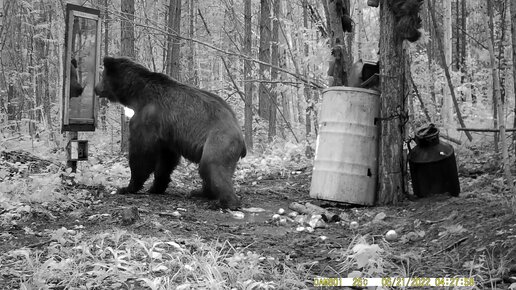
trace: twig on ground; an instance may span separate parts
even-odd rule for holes
[[[459,245],[463,242],[467,240],[468,238],[469,237],[465,237],[458,240],[459,241],[454,242],[445,248],[433,254],[433,256],[435,256],[443,252],[450,250],[455,247]]]
[[[27,248],[32,248],[39,247],[52,242],[55,239],[49,239],[44,241],[43,241],[29,245],[28,244]]]

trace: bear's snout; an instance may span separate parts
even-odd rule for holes
[[[102,88],[101,88],[100,84],[99,84],[95,86],[94,89],[94,93],[100,97],[101,97]]]

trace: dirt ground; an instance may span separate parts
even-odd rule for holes
[[[239,220],[230,213],[214,208],[212,201],[190,197],[187,191],[178,191],[170,186],[166,195],[116,195],[101,188],[78,186],[67,188],[71,193],[82,195],[83,199],[74,198],[69,201],[58,204],[41,204],[39,210],[33,210],[32,217],[9,228],[0,228],[0,232],[7,232],[15,237],[0,242],[0,253],[23,247],[41,247],[49,240],[43,231],[63,227],[70,229],[80,225],[85,226],[82,230],[93,234],[114,228],[122,228],[143,236],[200,237],[205,240],[228,240],[233,246],[246,248],[265,256],[271,256],[294,268],[304,265],[309,272],[306,283],[310,288],[310,281],[314,276],[337,277],[348,273],[339,273],[341,258],[340,249],[346,249],[357,235],[368,236],[370,241],[384,241],[385,233],[393,228],[401,238],[388,243],[391,256],[399,258],[401,264],[405,261],[412,261],[404,266],[410,275],[424,277],[474,277],[479,288],[497,286],[506,289],[511,282],[509,268],[516,266],[516,222],[515,211],[501,195],[474,190],[478,184],[472,179],[461,179],[463,190],[459,197],[438,196],[412,201],[406,200],[397,206],[383,207],[355,207],[315,201],[309,198],[310,170],[289,176],[247,181],[239,185],[239,193],[243,199],[244,207],[263,208],[263,212],[254,213],[243,211],[245,217]],[[289,213],[289,204],[294,201],[303,203],[308,201],[325,207],[344,218],[339,222],[327,223],[325,228],[317,228],[311,233],[298,231],[295,223],[289,222],[281,226],[270,218],[282,207]],[[138,209],[140,219],[126,226],[121,218],[125,209],[132,206]],[[357,228],[349,228],[352,221],[359,223]],[[385,213],[385,218],[375,219],[380,213]],[[25,226],[31,228],[33,232],[24,231]],[[181,217],[173,216],[176,210],[180,213]],[[483,262],[481,257],[489,259],[489,263]],[[486,264],[490,264],[492,269],[485,269]],[[410,255],[420,257],[409,260]],[[490,278],[482,273],[490,273]]]

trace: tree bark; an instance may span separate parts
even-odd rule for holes
[[[460,0],[461,2],[461,34],[461,57],[460,61],[461,63],[460,65],[462,74],[461,77],[461,81],[462,83],[466,82],[466,53],[467,43],[466,39],[467,29],[467,17],[466,0]]]
[[[441,61],[444,61],[443,66],[444,67],[452,68],[451,64],[452,62],[452,20],[451,22],[452,11],[451,0],[447,1],[443,1],[443,25],[444,29],[443,38],[443,47],[445,58]],[[453,128],[454,119],[453,116],[452,107],[451,92],[450,92],[453,88],[445,86],[443,92],[443,104],[442,108],[441,113],[443,120],[443,127],[447,129]],[[438,33],[436,37],[441,37]],[[433,8],[435,9],[435,5]]]
[[[312,101],[311,90],[309,86],[305,84],[303,89],[305,100],[307,104],[307,108],[305,111],[305,136],[309,136],[311,132],[311,112],[310,105]],[[308,26],[308,0],[303,0],[303,24],[304,28],[308,31],[309,27]],[[308,41],[305,41],[303,49],[304,49],[304,55],[307,59],[309,56],[309,48]],[[309,67],[306,63],[303,67],[303,73],[308,79],[309,71]]]
[[[134,14],[135,10],[134,5],[134,0],[122,0],[121,5],[121,10],[123,18],[121,22],[121,44],[120,55],[135,59],[134,40]],[[121,109],[121,152],[128,152],[129,146],[129,121],[125,114],[123,106]]]
[[[47,79],[40,79],[40,85],[46,89],[44,89],[43,104],[43,111],[44,121],[47,129],[50,134],[50,139],[53,140],[54,136],[51,111],[51,104],[52,102],[50,92],[50,82],[47,77],[50,76],[50,43],[45,43],[44,48],[43,57],[42,55],[44,70],[43,75]],[[45,12],[46,21],[51,22],[52,20],[52,12],[50,5],[47,6],[43,8]],[[47,32],[47,39],[51,39],[52,35],[50,29]]]
[[[331,0],[325,0],[322,2],[329,1],[323,5],[325,5],[325,12],[327,12],[326,16],[329,21],[328,29],[330,37],[330,47],[332,47],[334,51],[334,62],[329,71],[329,75],[333,77],[333,82],[329,86],[339,86],[341,85],[348,86],[348,70],[351,66],[351,50],[346,42],[345,34],[342,23],[342,18],[339,14],[343,11],[338,7],[337,2],[341,4],[345,1],[345,5],[349,10],[349,0],[343,0],[339,1]]]
[[[435,86],[436,80],[434,71],[433,62],[435,58],[434,53],[434,42],[428,41],[426,44],[426,51],[428,60],[427,65],[428,63],[428,69],[430,76],[430,83],[429,87],[432,103],[437,112],[440,106],[437,101],[435,90]],[[423,7],[422,11],[426,20],[422,23],[426,26],[424,28],[428,31],[431,39],[436,39],[436,34],[431,24],[432,23],[431,18],[429,14],[428,6],[427,2],[436,0],[429,0],[425,1],[423,5],[427,7]]]
[[[498,42],[498,63],[497,68],[498,66],[498,71],[500,94],[500,98],[497,98],[497,102],[501,101],[505,111],[505,101],[506,97],[505,86],[505,78],[507,65],[504,56],[506,44],[505,45],[506,23],[506,12],[507,14],[506,5],[506,1],[502,2],[502,7],[500,7],[500,26],[497,30],[500,34]],[[493,49],[495,49],[495,44],[493,41]],[[495,30],[493,28],[493,33]],[[494,28],[494,21],[493,26]],[[494,40],[494,34],[493,37]]]
[[[461,83],[463,84],[468,83],[467,80],[466,58],[467,38],[466,40],[467,30],[467,17],[466,0],[456,0],[461,2],[460,11],[461,9],[460,38],[461,45],[460,48],[460,59]],[[467,84],[468,91],[466,93],[465,100],[469,100],[471,96],[471,102],[472,104],[477,101],[473,99],[472,88],[471,84]]]
[[[444,71],[453,103],[457,116],[459,122],[462,128],[466,127],[456,98],[454,89],[453,84],[451,78],[449,67],[446,65],[443,66]],[[433,26],[438,36],[439,32],[439,28],[437,23],[434,9],[436,7],[430,4],[431,1],[428,1],[430,14],[432,19]],[[446,63],[446,59],[441,38],[437,37],[437,41],[438,47],[437,49],[440,54],[441,58],[441,62],[444,64]],[[469,132],[465,132],[466,136],[467,136],[469,141],[472,141],[472,137]]]
[[[501,100],[499,73],[494,50],[494,29],[493,10],[492,1],[488,1],[487,4],[489,19],[489,25],[490,37],[488,43],[488,48],[490,56],[492,78],[493,84],[493,99],[496,100],[498,117],[498,127],[500,131],[500,144],[502,152],[503,163],[504,167],[504,172],[507,184],[511,188],[513,187],[512,178],[510,170],[510,164],[507,147],[506,140],[504,105],[502,98]]]
[[[460,71],[461,59],[461,30],[461,26],[459,25],[460,21],[460,0],[456,0],[455,5],[455,12],[456,10],[455,18],[456,22],[455,23],[455,37],[456,43],[455,41],[456,46],[455,63],[455,65],[456,71]]]
[[[358,20],[358,22],[355,27],[354,32],[354,42],[356,46],[356,56],[355,60],[363,59],[362,58],[362,40],[366,38],[365,37],[362,33],[364,26],[363,11],[364,7],[363,7],[365,3],[362,1],[357,1],[356,6],[357,6],[355,10]]]
[[[168,75],[177,80],[181,81],[180,51],[180,39],[171,34],[180,35],[181,8],[181,0],[169,0],[168,21],[168,29],[169,33],[167,36],[167,61],[166,65],[167,69],[166,71]]]
[[[510,0],[511,25],[512,43],[512,67],[513,81],[514,91],[516,92],[516,0]],[[516,105],[515,105],[514,110],[513,128],[516,128]],[[513,143],[516,144],[516,134],[513,134]],[[516,146],[514,146],[515,154],[516,156]],[[516,94],[515,95],[515,104],[516,104]]]
[[[325,0],[321,1],[323,6],[324,12],[326,16],[326,23],[327,31],[329,32],[330,40],[331,41],[333,41],[332,34],[333,29],[332,28],[332,22],[330,18],[330,14],[328,0]],[[330,46],[333,46],[333,43],[330,43]],[[290,3],[289,1],[288,3]]]
[[[279,65],[279,24],[280,14],[281,0],[273,0],[273,11],[272,32],[271,55],[271,64],[276,67],[280,66]],[[276,135],[277,109],[277,100],[278,100],[276,88],[277,84],[275,83],[271,83],[270,104],[269,129],[268,136],[268,140],[271,142]],[[271,81],[277,81],[279,73],[277,69],[273,68],[271,70]]]
[[[104,56],[108,56],[109,54],[109,19],[108,8],[109,2],[108,0],[104,0],[104,52]],[[106,98],[99,98],[100,100],[100,122],[102,131],[106,132],[107,128],[107,117],[108,99]]]
[[[285,46],[279,46],[279,68],[283,69],[287,69],[287,54],[291,52],[291,25],[289,22],[289,14],[292,10],[288,10],[288,0],[287,3],[283,3],[280,7],[280,13],[285,21],[280,23],[279,43],[285,44]],[[283,117],[284,123],[278,124],[280,133],[283,138],[286,138],[285,128],[291,128],[291,118],[289,100],[289,95],[282,91],[278,100],[278,102],[281,102],[281,113]],[[279,74],[280,81],[283,80],[283,75]]]
[[[198,76],[197,71],[195,68],[195,49],[196,43],[190,40],[189,47],[190,52],[188,58],[188,72],[189,78],[188,83],[194,86],[198,86]],[[189,0],[189,37],[194,40],[195,34],[195,3],[198,2],[194,0]]]
[[[328,9],[328,13],[327,16],[329,20],[329,35],[331,36],[330,43],[331,48],[337,44],[345,45],[345,34],[342,28],[342,18],[338,16],[337,7],[337,1],[333,0],[323,0],[328,1],[327,5]]]
[[[387,1],[381,1],[380,6],[380,65],[381,87],[380,128],[379,163],[378,176],[379,180],[377,204],[383,205],[388,204],[395,204],[399,201],[401,196],[405,193],[403,171],[403,147],[406,99],[405,97],[408,93],[406,83],[405,66],[399,64],[405,64],[406,53],[403,48],[403,42],[396,38],[394,34],[395,20],[394,15],[388,6]]]
[[[270,63],[271,49],[270,51],[271,27],[271,20],[269,0],[261,0],[260,25],[260,39],[259,56],[259,60],[266,63]],[[269,120],[271,107],[269,97],[270,94],[269,89],[263,82],[260,82],[259,87],[259,114],[263,119]],[[266,80],[270,75],[270,67],[260,64],[259,68],[260,76],[260,80]]]
[[[245,107],[244,116],[245,120],[244,124],[245,132],[245,140],[247,149],[252,152],[253,150],[253,136],[252,127],[253,116],[252,107],[253,103],[252,90],[252,84],[250,81],[252,78],[252,74],[251,61],[247,59],[244,62],[244,77],[246,81],[244,85],[245,95]],[[251,0],[244,0],[244,53],[249,56],[253,55],[252,54],[252,31],[251,27],[252,23],[251,4]]]

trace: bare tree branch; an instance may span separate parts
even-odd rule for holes
[[[141,27],[153,30],[160,32],[165,35],[171,35],[180,39],[194,42],[201,45],[209,48],[226,55],[238,57],[242,59],[251,61],[260,64],[265,65],[290,75],[306,83],[315,88],[321,89],[327,87],[321,83],[314,81],[310,80],[304,76],[298,73],[287,70],[253,58],[244,54],[226,50],[220,48],[213,45],[197,39],[183,36],[173,32],[169,32],[165,29],[160,27],[161,25],[152,20],[147,21],[155,26],[152,26],[139,23],[135,23],[135,25]],[[124,15],[114,10],[110,10],[109,12],[120,19],[128,19]],[[139,19],[144,21],[147,20],[135,15],[135,19]]]

